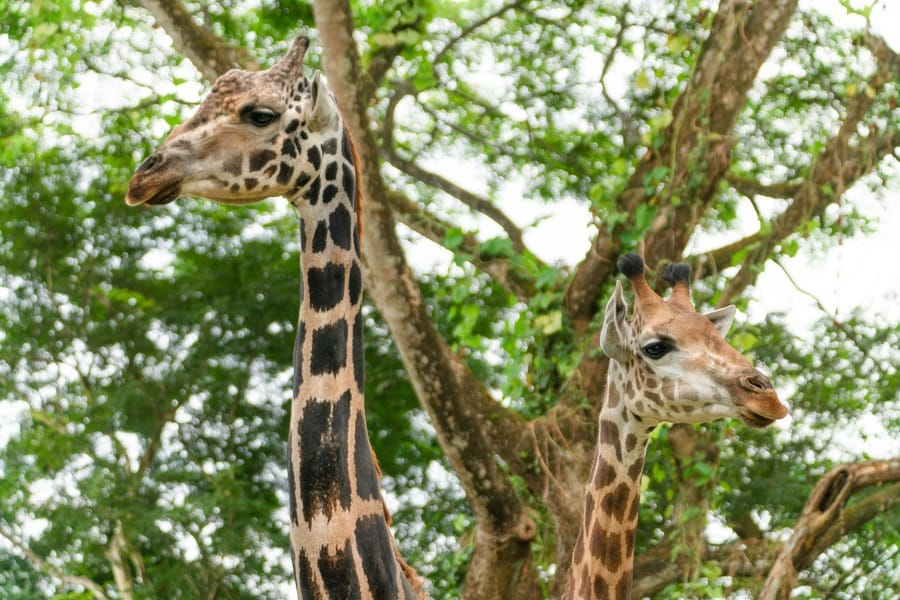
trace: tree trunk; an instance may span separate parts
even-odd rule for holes
[[[521,571],[530,566],[530,543],[537,528],[496,458],[491,438],[514,435],[523,428],[523,420],[494,401],[464,363],[455,357],[427,314],[427,306],[407,264],[396,231],[390,202],[381,174],[377,146],[370,130],[367,114],[368,100],[358,83],[361,79],[358,54],[352,37],[352,20],[349,3],[339,0],[314,2],[314,13],[323,48],[323,63],[328,80],[359,154],[365,230],[363,246],[366,286],[390,329],[422,405],[428,413],[442,447],[457,474],[476,517],[476,546],[466,578],[465,597],[487,600],[505,598],[521,582],[535,578]]]

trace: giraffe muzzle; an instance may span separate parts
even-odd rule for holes
[[[179,194],[183,177],[172,159],[158,150],[152,154],[141,163],[130,180],[125,200],[128,205],[133,206],[141,204],[159,205],[171,202],[177,198]]]
[[[769,378],[757,370],[753,369],[746,372],[738,377],[738,386],[743,393],[739,397],[738,412],[742,419],[751,426],[760,428],[765,427],[777,420],[787,416],[788,412],[786,405],[781,402]]]
[[[162,162],[162,158],[159,152],[154,152],[141,163],[136,170],[135,174],[142,173],[142,172],[151,170],[155,166]]]

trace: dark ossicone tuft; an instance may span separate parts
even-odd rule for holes
[[[690,266],[684,263],[668,264],[660,273],[661,278],[666,281],[669,285],[675,285],[676,282],[690,283]]]
[[[639,255],[632,253],[624,254],[618,259],[617,266],[620,272],[628,278],[630,279],[636,276],[642,275],[644,270],[644,261]]]

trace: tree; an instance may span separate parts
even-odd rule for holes
[[[598,351],[598,310],[612,286],[616,256],[639,247],[652,267],[684,258],[694,266],[698,305],[746,304],[761,270],[801,248],[828,247],[865,229],[867,218],[847,198],[850,187],[888,182],[899,136],[895,123],[900,62],[895,51],[869,30],[848,30],[793,2],[661,2],[444,4],[399,0],[372,5],[337,2],[190,3],[145,1],[112,6],[6,3],[4,75],[13,83],[0,100],[3,173],[0,360],[2,402],[16,410],[18,425],[2,452],[2,536],[14,542],[7,555],[17,574],[3,591],[31,582],[45,597],[73,588],[95,597],[277,597],[287,579],[281,476],[296,283],[294,224],[275,203],[240,212],[190,202],[152,213],[126,210],[121,201],[130,172],[172,124],[189,111],[198,72],[208,82],[231,66],[267,65],[301,29],[308,28],[361,156],[368,295],[367,387],[373,442],[397,505],[396,526],[404,555],[430,579],[434,597],[538,598],[559,593],[577,527],[607,363]],[[897,325],[856,318],[817,325],[814,349],[775,316],[733,332],[739,346],[793,393],[791,432],[751,431],[725,423],[661,429],[648,455],[635,581],[636,592],[669,598],[746,588],[773,594],[801,584],[809,595],[877,596],[897,578],[897,460],[858,449],[827,453],[838,433],[863,414],[877,414],[889,432],[898,427]],[[591,222],[589,249],[576,265],[546,262],[521,209],[550,211],[562,200],[579,204]],[[444,249],[451,258],[436,272],[410,268],[401,230]],[[734,536],[716,545],[704,535],[711,520],[727,525]],[[755,208],[756,228],[740,235],[738,212]],[[99,84],[122,92],[90,102],[82,96]],[[472,183],[453,176],[449,160],[475,172]],[[697,253],[713,232],[728,242]]]

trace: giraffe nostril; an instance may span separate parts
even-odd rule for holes
[[[151,169],[162,161],[162,156],[158,153],[153,153],[142,162],[137,168],[136,172],[141,172],[146,171]]]
[[[757,392],[762,392],[773,389],[773,386],[770,380],[764,375],[757,371],[740,377],[740,385],[748,391]]]

